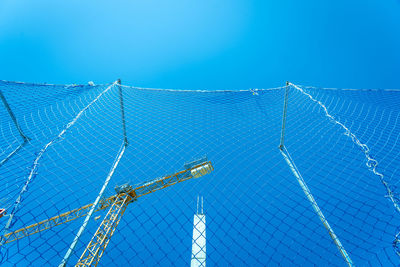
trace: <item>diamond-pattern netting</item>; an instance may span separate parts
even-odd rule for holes
[[[100,262],[102,266],[117,265],[176,266],[189,265],[191,257],[193,224],[197,195],[204,195],[204,212],[207,218],[207,261],[209,265],[237,266],[294,265],[341,266],[347,264],[315,212],[279,149],[285,88],[235,91],[201,91],[157,90],[122,86],[128,145],[112,177],[104,195],[115,195],[114,186],[126,183],[133,185],[182,170],[184,163],[207,155],[215,170],[209,175],[180,183],[142,197],[129,205]],[[355,265],[397,265],[399,260],[393,245],[400,223],[399,216],[380,178],[368,168],[365,153],[335,120],[346,126],[370,151],[370,155],[379,162],[376,168],[396,195],[398,183],[399,153],[399,91],[337,90],[290,86],[286,124],[285,145],[327,220]],[[119,152],[123,139],[119,88],[118,84],[91,86],[40,85],[8,82],[0,82],[0,89],[16,117],[22,131],[31,140],[25,143],[4,105],[0,102],[0,160],[7,158],[13,150],[21,146],[0,168],[0,206],[14,216],[10,228],[5,227],[9,217],[0,218],[2,232],[12,231],[94,202]],[[84,217],[1,246],[2,263],[6,265],[56,265],[60,263],[83,221]],[[69,266],[76,263],[105,215],[107,210],[97,212],[92,216],[69,261]],[[34,168],[26,191],[22,190]],[[334,119],[328,117],[323,106]]]

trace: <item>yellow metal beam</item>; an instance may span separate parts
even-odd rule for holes
[[[133,199],[143,196],[189,179],[197,178],[214,170],[210,161],[208,161],[171,175],[143,183],[132,189],[126,192]],[[86,216],[93,204],[92,203],[81,207],[61,214],[34,224],[19,229],[4,235],[5,242],[2,244],[7,244],[25,237],[50,229],[54,227],[74,220]],[[118,193],[100,201],[99,205],[96,209],[95,212],[106,209],[112,205],[118,197]]]
[[[89,210],[93,204],[89,204],[73,210],[72,210],[42,221],[9,233],[3,236],[5,240],[4,244],[6,244],[28,236],[47,230],[51,228],[74,220],[78,218],[86,216]],[[99,205],[95,211],[103,210],[107,208],[111,205],[114,200],[115,196],[112,196],[108,198],[101,201]]]
[[[100,225],[92,238],[90,242],[81,256],[76,266],[97,266],[113,234],[119,223],[121,218],[132,199],[128,194],[123,194],[118,195],[118,196]]]

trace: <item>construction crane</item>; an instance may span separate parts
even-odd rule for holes
[[[128,205],[136,200],[140,197],[193,178],[198,178],[212,172],[214,169],[210,161],[209,162],[206,157],[201,159],[185,164],[183,170],[174,174],[152,180],[133,186],[126,184],[115,187],[116,193],[115,195],[102,199],[95,211],[109,209],[107,213],[93,237],[76,265],[81,266],[97,265],[107,245]],[[81,207],[64,213],[9,233],[3,236],[3,245],[34,234],[50,229],[54,227],[74,220],[86,216],[93,204],[88,204]]]

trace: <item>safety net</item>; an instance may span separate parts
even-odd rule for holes
[[[359,266],[398,265],[400,220],[398,197],[400,158],[400,90],[363,90],[307,87],[289,83],[279,88],[216,91],[141,88],[113,83],[102,85],[60,85],[34,84],[0,81],[0,197],[1,263],[5,265],[76,265],[82,257],[89,244],[107,242],[106,247],[96,254],[100,266],[116,265],[175,266],[189,265],[191,261],[193,236],[200,236],[205,258],[197,265],[248,266],[278,265]],[[202,215],[196,215],[207,235],[195,234],[194,217],[199,194],[204,199]],[[125,204],[109,197],[129,192],[137,194],[128,196]],[[100,225],[104,225],[107,236],[96,234]]]

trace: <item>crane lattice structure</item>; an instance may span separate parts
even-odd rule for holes
[[[214,170],[213,166],[207,158],[203,158],[184,165],[185,169],[174,174],[159,178],[134,186],[127,184],[115,187],[116,194],[100,201],[99,206],[95,208],[95,212],[109,208],[107,213],[79,260],[76,266],[96,266],[100,260],[126,209],[129,204],[135,201],[140,197],[168,187],[181,182],[206,175]],[[50,229],[54,227],[74,220],[86,216],[93,205],[92,203],[64,213],[6,234],[2,243],[3,245],[40,232]]]

